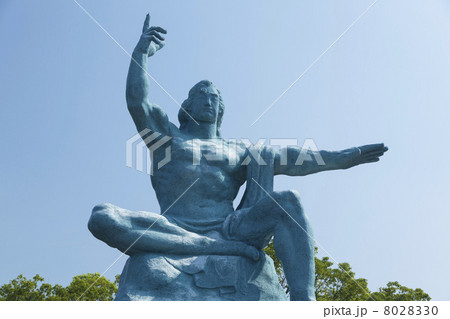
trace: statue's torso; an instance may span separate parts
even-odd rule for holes
[[[246,150],[242,145],[220,139],[210,139],[206,140],[190,139],[183,136],[173,137],[170,143],[170,161],[158,170],[157,165],[165,156],[165,150],[169,144],[163,146],[154,153],[152,183],[156,193],[162,212],[167,211],[164,216],[173,217],[189,222],[198,221],[202,223],[210,221],[219,221],[224,219],[229,213],[233,212],[233,201],[237,194],[241,185],[245,182],[245,166],[241,165]]]

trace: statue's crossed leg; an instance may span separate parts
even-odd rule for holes
[[[157,253],[181,255],[230,255],[245,256],[255,260],[259,258],[258,250],[264,248],[273,234],[275,252],[282,262],[284,271],[289,284],[291,300],[314,300],[314,246],[311,228],[302,208],[298,194],[294,191],[273,192],[258,202],[252,207],[244,210],[239,210],[229,215],[224,224],[224,236],[228,239],[219,239],[213,238],[188,231],[172,223],[165,217],[155,213],[142,211],[134,212],[109,204],[98,205],[93,210],[88,226],[95,237],[129,255],[137,253]]]
[[[129,255],[136,253],[157,253],[181,255],[230,255],[245,256],[255,260],[259,259],[259,253],[257,249],[240,241],[236,241],[212,238],[188,231],[172,223],[164,216],[151,212],[140,211],[136,212],[118,207],[111,204],[102,204],[94,207],[92,214],[88,223],[88,227],[95,237]]]

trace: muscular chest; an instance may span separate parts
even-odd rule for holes
[[[170,149],[170,160],[161,169],[155,169],[153,177],[154,185],[171,185],[171,189],[183,186],[189,185],[194,181],[198,179],[195,189],[191,190],[193,194],[197,189],[204,196],[209,198],[230,199],[234,198],[239,188],[245,181],[245,166],[241,165],[242,158],[245,152],[241,149],[230,143],[219,139],[211,140],[182,139],[176,137],[171,140]]]
[[[172,142],[172,160],[180,165],[187,166],[191,166],[192,169],[199,169],[207,171],[212,170],[217,170],[222,171],[225,173],[232,174],[239,170],[241,154],[241,150],[236,147],[236,145],[220,139],[206,140],[195,139],[185,140],[178,138],[174,138]]]

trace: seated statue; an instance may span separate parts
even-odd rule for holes
[[[279,149],[268,146],[249,148],[240,142],[226,141],[220,136],[224,107],[220,92],[210,81],[200,81],[191,89],[178,114],[180,128],[171,123],[162,109],[148,101],[147,59],[163,47],[165,30],[160,27],[150,27],[148,14],[140,39],[132,55],[127,81],[126,96],[129,111],[139,132],[151,151],[153,168],[151,178],[161,210],[161,214],[142,211],[134,212],[108,204],[97,205],[93,210],[88,226],[94,236],[130,256],[121,278],[117,300],[123,300],[218,299],[229,294],[233,300],[258,299],[282,300],[283,292],[274,278],[273,264],[262,251],[273,237],[275,253],[281,261],[290,290],[290,300],[315,300],[314,283],[315,278],[313,233],[296,191],[273,191],[273,179],[275,175],[303,176],[327,170],[346,169],[356,165],[378,161],[387,149],[382,143],[351,148],[341,151],[317,151],[323,161],[320,166],[316,161],[304,161],[300,166],[296,161],[301,154],[301,148],[295,146]],[[232,206],[240,188],[246,181],[246,192],[236,211]],[[167,157],[167,145],[170,145],[170,160],[160,167],[155,165]],[[173,284],[174,280],[181,280],[182,285],[196,284],[195,290]],[[164,147],[154,147],[165,136],[171,138]],[[144,295],[146,279],[154,292]],[[177,295],[177,288],[184,291]]]

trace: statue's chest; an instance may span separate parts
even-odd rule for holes
[[[226,141],[217,139],[211,140],[201,140],[197,139],[191,140],[183,140],[174,138],[172,145],[172,158],[175,160],[184,162],[196,166],[204,166],[204,165],[229,169],[235,168],[239,163],[240,158],[239,151],[235,144],[231,144]]]

